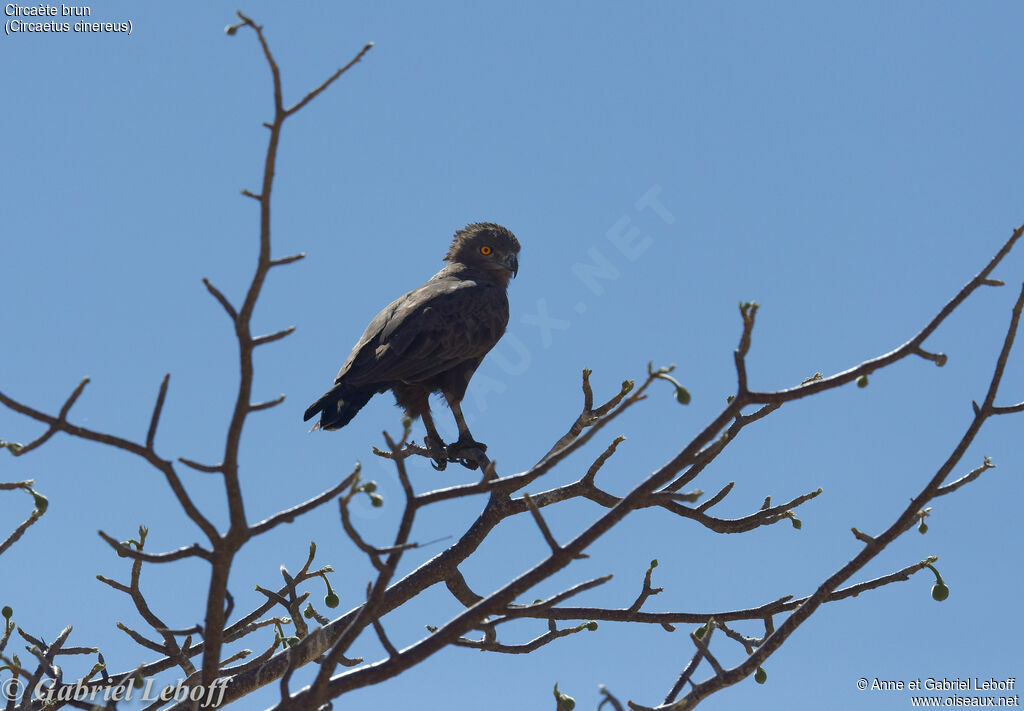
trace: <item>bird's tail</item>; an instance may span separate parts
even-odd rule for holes
[[[338,383],[306,409],[303,420],[307,421],[320,412],[320,420],[312,427],[310,432],[318,429],[333,430],[340,429],[349,423],[375,393],[374,389],[355,388],[343,383]]]

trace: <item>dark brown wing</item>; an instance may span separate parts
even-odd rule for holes
[[[339,373],[336,382],[344,382],[353,386],[386,385],[395,381],[408,383],[423,382],[469,361],[479,361],[503,335],[508,319],[508,303],[504,288],[485,278],[480,279],[444,277],[440,274],[427,284],[403,296],[384,309],[371,323]]]

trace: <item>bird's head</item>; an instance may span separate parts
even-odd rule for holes
[[[518,254],[521,246],[515,236],[506,228],[496,224],[487,222],[470,224],[456,232],[452,243],[445,257],[445,261],[486,269],[499,275],[506,285],[510,274],[514,277],[518,270]]]

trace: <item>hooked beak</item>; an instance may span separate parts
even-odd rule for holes
[[[506,256],[503,262],[506,267],[512,272],[514,278],[516,277],[518,270],[518,258],[516,254],[513,253]]]

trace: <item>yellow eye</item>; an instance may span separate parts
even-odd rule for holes
[[[486,255],[490,255],[492,251],[492,247],[484,245],[480,249],[481,254]]]

